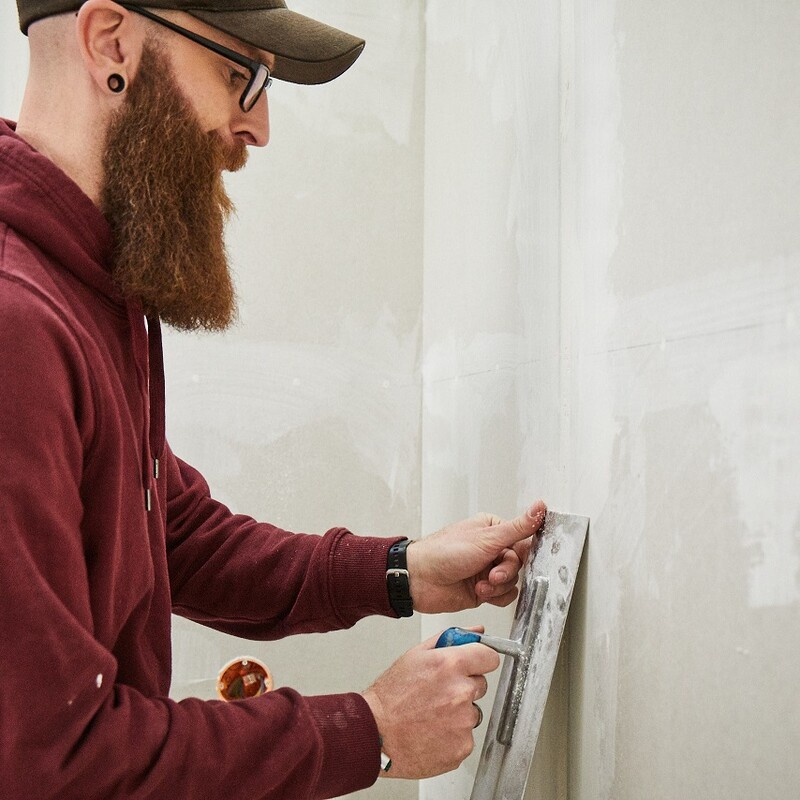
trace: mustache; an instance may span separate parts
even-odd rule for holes
[[[242,169],[247,162],[249,154],[247,147],[243,142],[237,140],[229,144],[220,139],[220,159],[222,170],[233,173]],[[219,137],[219,134],[214,133],[210,135]]]

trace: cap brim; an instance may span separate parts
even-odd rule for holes
[[[303,84],[318,84],[333,80],[347,70],[360,55],[365,45],[364,40],[285,8],[275,8],[253,11],[223,12],[192,10],[187,13],[251,45],[274,54],[275,62],[272,74],[276,79]]]

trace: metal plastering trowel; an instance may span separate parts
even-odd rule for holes
[[[537,549],[525,566],[510,638],[504,639],[451,627],[441,635],[435,646],[450,646],[479,641],[507,656],[503,666],[470,800],[522,800],[542,720],[589,523],[586,517],[548,512]]]

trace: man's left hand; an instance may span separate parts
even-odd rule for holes
[[[406,549],[411,594],[415,610],[426,613],[452,612],[476,607],[485,602],[498,606],[507,606],[516,599],[519,572],[544,521],[546,512],[545,504],[539,499],[524,514],[508,522],[487,513],[446,527],[436,533],[414,542]]]

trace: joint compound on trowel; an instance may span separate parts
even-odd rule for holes
[[[509,657],[503,667],[472,793],[471,800],[522,800],[535,748],[589,524],[588,518],[548,511],[538,546],[526,563],[510,638],[503,638],[457,628],[449,628],[437,639],[436,648],[479,642]]]

